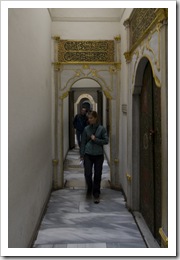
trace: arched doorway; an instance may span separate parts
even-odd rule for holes
[[[161,226],[161,105],[161,93],[160,89],[156,84],[153,76],[153,72],[150,61],[146,58],[142,58],[138,66],[136,74],[136,83],[134,88],[133,109],[133,118],[135,118],[133,125],[133,141],[134,143],[133,154],[136,158],[136,167],[135,165],[136,176],[139,176],[139,210],[144,218],[151,232],[158,242],[160,243],[159,229]],[[139,156],[135,155],[135,151],[139,153]],[[137,159],[139,162],[139,166],[137,166]]]
[[[83,98],[85,99],[82,99],[80,103],[80,107],[86,108],[87,113],[88,112],[92,110],[92,105],[89,100],[90,99]]]
[[[103,107],[106,108],[106,104],[108,104],[108,109],[103,110],[104,125],[109,127],[109,144],[104,148],[110,168],[110,184],[111,188],[120,189],[119,166],[119,144],[114,136],[119,136],[119,123],[118,125],[120,111],[117,100],[117,89],[119,89],[119,67],[116,68],[116,63],[114,66],[107,64],[91,64],[87,66],[80,64],[64,64],[55,73],[56,95],[55,110],[56,112],[54,148],[54,154],[57,159],[53,160],[54,172],[54,189],[59,189],[64,187],[63,165],[69,148],[69,131],[68,130],[73,119],[68,117],[74,113],[69,113],[70,108],[74,109],[74,102],[70,102],[71,98],[75,101],[77,92],[73,89],[76,83],[83,93],[90,91],[89,85],[87,84],[80,87],[78,84],[84,80],[88,80],[92,82],[96,82],[98,85],[98,89],[96,89],[96,99],[99,92],[99,98],[103,98]],[[97,106],[97,111],[99,114],[99,109]],[[94,88],[91,89],[94,93]]]
[[[71,149],[75,147],[75,142],[73,124],[73,120],[76,114],[79,114],[82,107],[86,107],[88,112],[89,109],[98,111],[97,110],[98,106],[97,89],[98,91],[101,87],[97,82],[91,79],[80,79],[73,84],[70,91],[69,92],[69,149]],[[87,87],[89,88],[85,87],[84,86],[89,86]]]

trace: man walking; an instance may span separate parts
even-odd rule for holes
[[[73,125],[76,130],[76,135],[79,148],[80,148],[81,145],[82,135],[83,132],[85,127],[88,125],[88,118],[86,114],[86,108],[81,108],[81,110],[80,114],[77,114],[74,119],[73,121]]]

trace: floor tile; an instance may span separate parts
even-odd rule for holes
[[[86,199],[86,187],[83,170],[79,165],[79,153],[76,148],[68,153],[65,165],[64,177],[66,180],[66,188],[52,192],[45,214],[42,220],[38,235],[33,247],[36,248],[42,247],[61,248],[106,248],[140,248],[147,247],[138,228],[132,215],[126,207],[126,203],[122,192],[110,189],[109,183],[110,175],[109,169],[106,159],[104,162],[103,169],[101,195],[100,196],[100,204],[94,204],[93,198],[89,200]]]

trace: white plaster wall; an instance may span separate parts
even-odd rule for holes
[[[117,35],[120,33],[119,26],[119,22],[110,22],[112,23],[106,22],[52,22],[52,35],[58,35],[63,39],[84,40],[106,40],[110,39],[111,40],[115,38],[113,37]]]
[[[69,149],[69,97],[65,97],[67,98],[64,98],[63,103],[63,158],[64,160],[66,156]]]
[[[133,9],[129,8],[127,10],[126,8],[120,23],[121,47],[120,55],[121,63],[121,87],[120,100],[120,121],[119,119],[120,133],[119,153],[120,159],[120,179],[121,185],[125,194],[126,194],[127,197],[127,184],[126,173],[128,173],[128,158],[131,154],[130,152],[128,156],[128,142],[131,141],[128,137],[127,130],[128,132],[128,110],[129,106],[128,101],[128,95],[129,89],[128,89],[130,77],[131,77],[128,72],[128,66],[129,66],[126,62],[124,54],[127,50],[127,33],[124,25],[123,24],[126,19],[128,19]],[[123,103],[127,105],[127,114],[122,113],[122,107]]]
[[[9,9],[9,71],[9,82],[8,91],[9,97],[8,102],[9,130],[9,138],[8,143],[9,153],[8,157],[9,161],[8,170],[8,195],[9,203],[8,214],[9,224],[8,229],[9,247],[18,248],[29,247],[44,205],[48,197],[51,188],[52,176],[51,136],[51,40],[51,21],[47,9]]]

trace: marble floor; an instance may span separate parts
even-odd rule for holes
[[[122,193],[121,192],[110,189],[109,180],[110,179],[107,161],[104,162],[102,180],[100,202],[99,204],[94,204],[93,199],[86,199],[86,190],[83,169],[79,164],[79,152],[77,148],[70,151],[67,156],[64,167],[64,172],[65,188],[57,191],[52,192],[44,217],[43,217],[37,237],[33,245],[34,248],[147,248],[146,244],[143,238],[134,218],[128,210]]]

